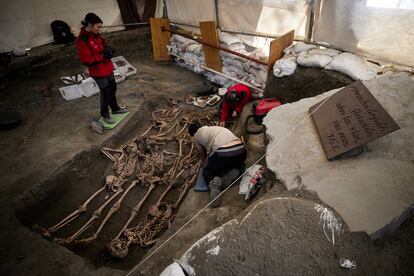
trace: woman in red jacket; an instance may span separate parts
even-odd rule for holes
[[[229,88],[224,96],[224,98],[220,107],[221,111],[221,121],[220,126],[224,127],[226,122],[230,116],[234,118],[240,113],[242,112],[243,108],[251,99],[251,92],[250,88],[245,85],[239,83]]]
[[[127,110],[118,106],[116,98],[116,94],[117,86],[115,81],[113,72],[114,66],[111,60],[114,51],[108,46],[105,43],[101,35],[102,21],[95,13],[88,13],[82,23],[82,27],[76,41],[76,45],[81,62],[88,67],[89,74],[97,83],[100,89],[100,112],[105,122],[113,125],[114,121],[110,116],[108,105],[111,109],[113,114],[127,113]]]

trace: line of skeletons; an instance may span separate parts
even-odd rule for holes
[[[114,162],[115,175],[110,175],[106,177],[105,185],[96,191],[75,210],[53,226],[45,228],[35,225],[34,228],[40,231],[43,236],[50,237],[55,232],[72,222],[87,210],[88,205],[102,192],[107,191],[112,195],[108,197],[99,208],[95,210],[87,222],[77,231],[67,238],[54,238],[55,243],[64,245],[72,243],[85,245],[89,245],[96,240],[110,218],[119,210],[126,195],[139,183],[148,189],[145,195],[132,209],[129,217],[119,232],[106,246],[111,255],[118,258],[124,258],[128,255],[130,244],[136,244],[145,247],[155,243],[160,232],[170,227],[178,207],[190,186],[195,182],[200,163],[197,150],[194,149],[194,144],[185,130],[191,121],[197,120],[206,125],[216,125],[219,123],[214,120],[214,112],[201,113],[197,112],[189,112],[185,115],[181,116],[183,109],[177,107],[174,101],[169,108],[158,110],[152,113],[153,123],[146,131],[125,144],[118,149],[102,148],[101,152]],[[149,207],[146,216],[135,226],[130,226],[131,222],[136,218],[141,208],[157,184],[167,186],[155,204]],[[106,206],[119,197],[110,209],[93,235],[82,239],[77,239],[99,219]],[[172,188],[177,188],[179,193],[178,198],[174,203],[168,203],[162,200]],[[178,143],[178,152],[171,152],[164,149],[170,143]],[[138,172],[128,187],[124,190],[124,185],[138,168]],[[190,149],[185,152],[186,147]]]

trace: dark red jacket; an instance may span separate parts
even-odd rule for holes
[[[235,90],[240,94],[241,92],[245,92],[244,98],[243,96],[240,101],[233,104],[230,104],[224,97],[223,101],[223,105],[221,111],[221,121],[224,122],[226,121],[228,117],[230,112],[235,111],[238,113],[240,113],[245,105],[251,100],[251,92],[250,88],[242,84],[236,84],[228,89],[226,93],[228,93],[233,90]]]
[[[82,63],[88,67],[90,76],[95,77],[107,77],[111,75],[113,71],[114,66],[111,60],[107,59],[103,56],[103,52],[105,43],[101,35],[88,32],[83,28],[82,28],[78,36],[76,41],[76,45],[79,56]]]

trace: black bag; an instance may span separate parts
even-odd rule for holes
[[[75,37],[71,31],[71,30],[69,26],[66,22],[60,20],[56,20],[51,23],[51,27],[53,34],[55,42],[55,43],[60,44],[64,44],[68,43],[73,42],[75,41]]]

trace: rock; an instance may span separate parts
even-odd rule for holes
[[[233,219],[212,231],[194,244],[178,261],[183,269],[190,275],[287,275],[293,273],[299,275],[306,274],[311,275],[323,274],[334,275],[337,270],[337,262],[333,253],[335,249],[327,239],[320,221],[320,216],[315,208],[316,204],[308,200],[285,197],[275,197],[268,199],[262,200],[253,206],[247,214],[237,219]]]
[[[383,234],[393,232],[409,214],[409,210],[413,208],[414,198],[414,166],[412,162],[414,151],[414,78],[406,73],[396,73],[383,75],[375,79],[363,82],[366,86],[399,125],[401,129],[378,139],[367,144],[368,151],[360,156],[343,160],[331,161],[327,160],[312,120],[309,116],[308,108],[337,91],[333,90],[312,98],[304,99],[294,103],[284,105],[272,110],[264,119],[270,141],[267,150],[267,164],[277,177],[289,190],[296,189],[307,189],[315,192],[320,199],[333,208],[341,215],[351,231],[366,231],[373,239],[380,238]]]

